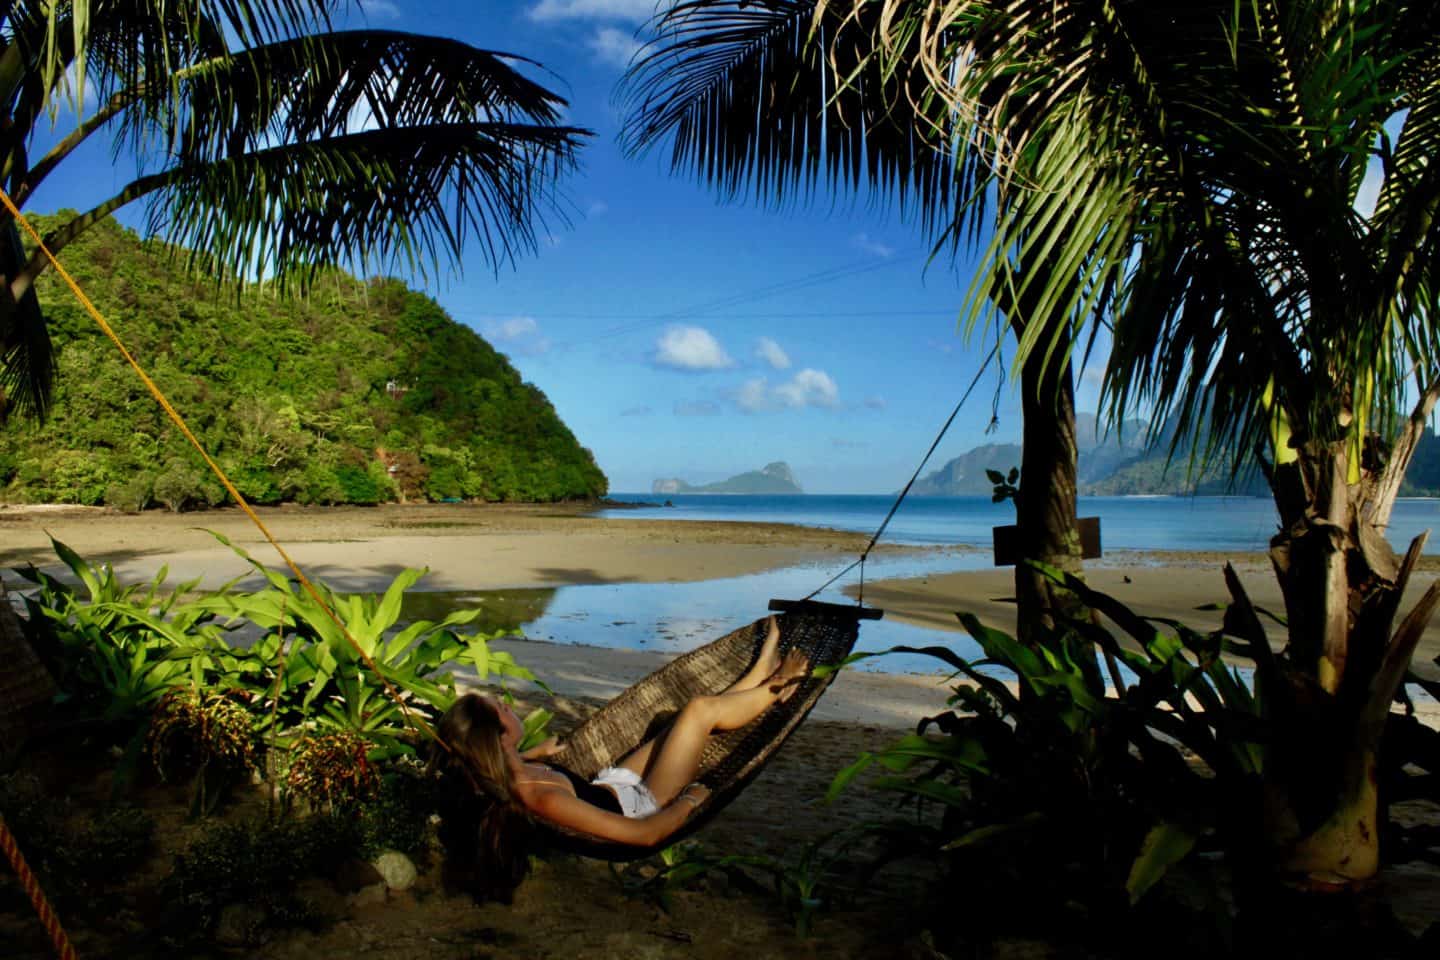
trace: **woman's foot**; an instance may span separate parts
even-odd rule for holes
[[[811,675],[811,666],[809,657],[800,650],[792,650],[786,656],[771,676],[769,681],[771,691],[777,694],[778,702],[786,702],[798,689],[800,684]]]
[[[767,620],[767,633],[754,663],[741,679],[734,683],[727,692],[736,692],[754,688],[772,677],[781,664],[781,658],[779,654],[780,632],[776,618],[772,615]]]

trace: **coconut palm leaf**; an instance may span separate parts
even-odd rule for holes
[[[365,131],[308,143],[283,145],[191,168],[177,168],[143,178],[48,237],[59,248],[96,220],[140,197],[150,197],[151,229],[189,252],[192,269],[223,271],[221,278],[260,274],[305,284],[337,256],[350,255],[367,268],[393,263],[424,272],[438,262],[456,262],[467,242],[474,238],[489,262],[497,265],[535,244],[535,223],[543,223],[553,178],[569,166],[583,130],[495,123],[467,123]]]
[[[877,203],[897,202],[902,212],[945,223],[957,200],[974,196],[982,172],[977,154],[952,141],[924,117],[928,94],[918,73],[882,72],[871,46],[875,27],[860,12],[850,19],[825,10],[813,0],[719,0],[691,0],[677,4],[655,20],[652,36],[622,81],[621,96],[627,115],[621,142],[634,155],[672,138],[671,167],[692,173],[731,197],[748,193],[768,204],[812,199],[819,188],[834,187],[868,195]]]
[[[35,417],[43,417],[47,411],[56,368],[52,346],[36,294],[33,289],[27,291],[11,309],[0,314],[0,373],[0,423],[12,411]],[[9,276],[25,262],[25,255],[16,226],[13,221],[4,226],[5,235],[0,247],[0,270]]]

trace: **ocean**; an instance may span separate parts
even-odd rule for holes
[[[1120,551],[1264,551],[1279,522],[1272,502],[1265,497],[1081,497],[1079,515],[1100,517],[1102,549]],[[674,506],[648,506],[607,511],[612,516],[682,520],[741,520],[795,524],[874,533],[895,501],[893,495],[667,495],[623,493],[611,495],[613,500],[642,504],[662,504],[668,500]],[[985,496],[907,497],[891,521],[882,542],[991,548],[993,527],[1014,522],[1014,509],[1010,503],[994,504]],[[1403,552],[1413,537],[1425,529],[1440,529],[1440,499],[1405,499],[1398,501],[1393,512],[1389,538],[1397,551]],[[1427,553],[1440,552],[1440,536],[1429,542]]]
[[[802,598],[840,572],[855,558],[836,556],[825,561],[752,575],[690,583],[626,583],[429,597],[446,609],[474,605],[508,612],[502,621],[489,624],[490,629],[519,629],[529,637],[550,642],[680,652],[687,651],[765,614],[769,598]],[[1100,517],[1104,551],[1208,551],[1241,553],[1264,550],[1277,522],[1269,500],[1251,498],[1107,497],[1081,499],[1080,515]],[[877,555],[866,566],[866,581],[991,568],[991,527],[1013,522],[1013,507],[981,497],[908,497],[888,528],[884,541],[936,546],[942,549],[898,556]],[[630,519],[715,520],[778,522],[874,533],[894,501],[889,495],[807,495],[795,496],[614,494],[612,499],[635,504],[674,504],[617,508],[602,514]],[[968,658],[979,658],[980,650],[965,633],[942,633],[885,620],[864,623],[857,649],[875,651],[898,645],[943,645]],[[1440,526],[1440,500],[1405,500],[1397,504],[1390,537],[1399,550],[1421,529]],[[857,669],[935,673],[937,661],[911,655],[893,655],[864,662]],[[820,595],[818,599],[852,603],[840,590],[856,579],[854,570]]]

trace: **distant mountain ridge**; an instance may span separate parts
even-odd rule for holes
[[[1145,424],[1137,420],[1128,421],[1120,431],[1103,431],[1093,414],[1078,414],[1075,422],[1079,449],[1078,480],[1082,488],[1107,478],[1126,465],[1144,457]],[[916,482],[911,492],[918,495],[989,495],[994,487],[984,471],[991,469],[1003,472],[1022,463],[1022,446],[1014,443],[992,443],[972,448]]]
[[[714,483],[693,486],[680,478],[657,478],[652,484],[652,494],[747,494],[798,495],[804,492],[795,478],[791,469],[785,462],[772,462],[760,470],[742,473]]]
[[[1082,495],[1218,495],[1269,496],[1267,484],[1251,458],[1242,461],[1232,483],[1233,458],[1224,455],[1197,476],[1189,471],[1193,444],[1181,443],[1171,455],[1174,426],[1167,426],[1150,446],[1146,446],[1146,424],[1129,420],[1121,431],[1100,432],[1094,414],[1077,415],[1077,437],[1079,441],[1078,488]],[[988,468],[1003,472],[1022,463],[1021,445],[991,443],[972,448],[916,482],[911,492],[917,495],[990,495],[993,487],[985,472]],[[1400,493],[1405,496],[1440,496],[1440,437],[1428,431],[1422,438]]]

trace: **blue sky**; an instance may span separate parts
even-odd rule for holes
[[[826,200],[778,211],[750,202],[723,203],[706,185],[669,172],[664,149],[640,159],[625,158],[616,141],[622,119],[613,92],[653,0],[522,0],[512,3],[367,0],[352,21],[380,28],[446,34],[480,47],[517,53],[539,61],[548,73],[532,74],[570,101],[568,121],[596,132],[564,188],[570,223],[551,222],[536,251],[494,274],[477,253],[463,263],[463,272],[422,286],[458,320],[471,326],[512,359],[524,378],[540,387],[620,492],[646,491],[657,476],[703,483],[784,459],[808,493],[889,492],[903,486],[990,346],[964,340],[956,324],[968,278],[967,263],[929,262],[927,236],[869,203]],[[94,205],[107,177],[117,189],[134,175],[134,161],[95,152],[93,160],[56,174],[29,206],[39,211]],[[996,379],[990,375],[969,402],[930,466],[983,442],[1019,439],[1018,399],[1009,385],[1002,389],[998,430],[986,437]],[[1093,375],[1081,387],[1080,408],[1094,409]],[[139,226],[138,210],[121,218]]]

